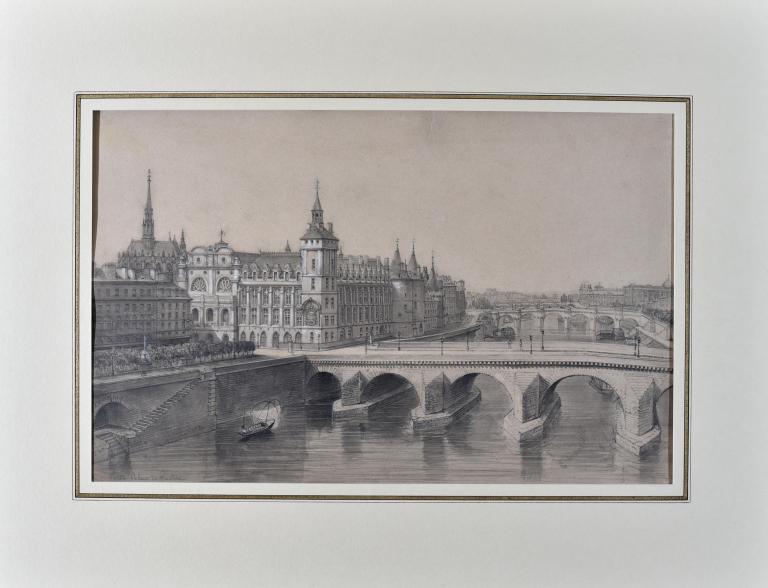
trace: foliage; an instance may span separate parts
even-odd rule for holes
[[[240,357],[246,355],[252,355],[255,350],[255,343],[250,341],[239,341],[233,343],[229,341],[205,342],[196,341],[177,345],[147,346],[146,350],[139,348],[116,348],[109,350],[101,350],[93,352],[93,367],[95,375],[101,376],[126,372],[159,368],[182,367],[186,365],[230,357]]]

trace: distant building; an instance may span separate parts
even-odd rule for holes
[[[161,283],[150,280],[130,280],[98,278],[93,281],[94,348],[99,349],[112,347],[140,346],[145,343],[154,345],[186,342],[190,340],[192,329],[190,318],[190,299],[185,290],[169,283]]]
[[[641,307],[655,307],[667,309],[671,309],[672,291],[672,285],[671,280],[667,279],[662,285],[647,285],[629,284],[623,288],[624,303],[628,306]]]
[[[599,283],[594,286],[589,282],[584,282],[580,285],[576,301],[585,306],[595,305],[602,306],[624,305],[624,293],[621,288],[615,289],[605,288]]]

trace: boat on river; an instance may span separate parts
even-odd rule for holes
[[[243,415],[242,425],[239,431],[240,438],[244,440],[253,436],[269,432],[279,423],[280,411],[280,406],[277,400],[269,400],[257,404],[254,408]]]

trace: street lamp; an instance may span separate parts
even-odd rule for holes
[[[444,341],[444,337],[441,337],[440,341],[441,343],[441,357],[443,354],[443,349]]]
[[[640,357],[640,351],[641,339],[639,333],[636,338],[637,344],[637,357]]]
[[[544,351],[544,329],[541,329],[541,351]]]
[[[400,337],[400,332],[398,329],[397,336],[397,350],[399,351],[401,350]]]
[[[534,353],[533,352],[532,334],[529,334],[530,344],[530,354]]]

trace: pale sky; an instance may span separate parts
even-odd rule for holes
[[[438,271],[465,280],[471,290],[498,289],[536,292],[573,290],[583,279],[613,287],[631,283],[660,283],[671,274],[672,152],[672,115],[575,113],[360,111],[103,111],[100,120],[97,262],[113,261],[133,238],[140,238],[148,168],[152,169],[152,191],[156,238],[163,239],[184,227],[188,247],[214,243],[223,227],[225,238],[236,250],[282,249],[287,238],[295,250],[307,223],[317,177],[326,222],[331,221],[346,253],[391,257],[396,237],[407,254],[415,237],[418,263],[428,266],[433,249]]]

